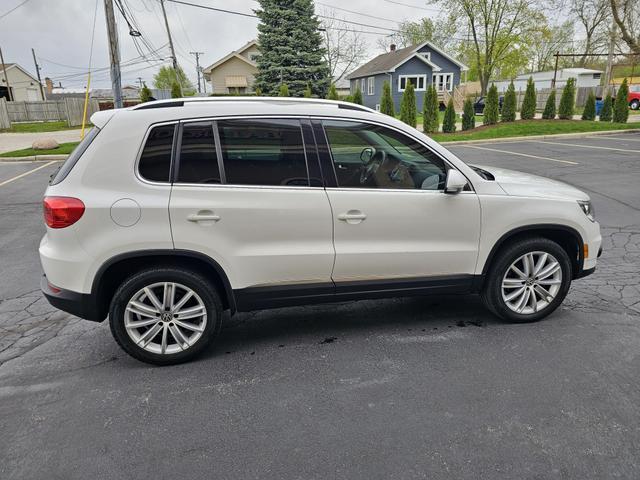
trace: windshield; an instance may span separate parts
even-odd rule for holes
[[[80,142],[55,174],[51,176],[50,185],[55,185],[63,181],[75,165],[79,159],[100,131],[98,127],[93,127]]]

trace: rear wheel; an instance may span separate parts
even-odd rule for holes
[[[483,301],[490,310],[502,319],[514,322],[530,322],[540,320],[554,311],[563,301],[570,287],[572,273],[570,260],[565,250],[555,242],[544,238],[536,238],[517,241],[500,251],[496,260],[491,267],[482,294]]]
[[[640,107],[640,100],[636,99],[635,99],[631,101],[629,107],[633,110],[638,110]]]
[[[147,270],[137,273],[124,282],[117,291],[111,304],[110,313],[110,325],[113,336],[121,347],[134,358],[151,364],[164,365],[179,363],[189,360],[198,354],[210,344],[221,328],[222,305],[214,286],[200,275],[190,271],[167,267]]]

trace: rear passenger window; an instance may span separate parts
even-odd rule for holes
[[[179,162],[178,182],[186,183],[217,184],[221,183],[221,178],[218,164],[212,123],[188,123],[183,125]]]
[[[148,137],[141,156],[139,164],[139,172],[142,177],[147,180],[157,182],[169,182],[172,148],[175,125],[161,125],[153,128]]]
[[[308,176],[300,123],[296,120],[273,120],[231,120],[218,122],[226,180],[227,184],[278,186],[309,186]]]

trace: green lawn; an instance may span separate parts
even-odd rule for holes
[[[77,129],[81,128],[80,126],[68,127],[66,121],[53,121],[51,122],[42,122],[20,123],[12,123],[11,129],[6,129],[0,130],[0,132],[5,133],[9,132],[12,133],[26,133],[49,132],[72,129]],[[84,128],[91,127],[91,125],[88,125]]]
[[[491,126],[481,126],[469,131],[460,131],[450,134],[439,133],[429,136],[439,142],[488,139],[514,137],[522,136],[543,135],[591,132],[640,128],[640,124],[626,124],[592,121],[570,120],[528,120],[509,123],[501,123]]]
[[[79,142],[61,143],[58,148],[49,150],[35,150],[31,148],[13,151],[2,153],[0,153],[0,157],[25,157],[38,155],[65,154],[69,154],[77,146]]]

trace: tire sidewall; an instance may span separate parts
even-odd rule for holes
[[[190,360],[199,354],[210,344],[220,331],[222,319],[222,305],[218,294],[213,286],[198,274],[189,271],[172,268],[158,268],[139,272],[128,279],[119,287],[114,296],[110,306],[109,319],[111,331],[118,344],[130,355],[141,361],[157,365],[167,365],[180,363]],[[207,312],[207,323],[203,333],[196,343],[186,350],[173,354],[158,354],[147,351],[136,345],[130,337],[124,325],[124,315],[127,304],[136,293],[145,286],[160,282],[173,282],[181,284],[193,290],[200,297],[204,304]]]
[[[633,100],[630,104],[630,108],[633,110],[638,110],[640,107],[640,101],[638,100]]]

